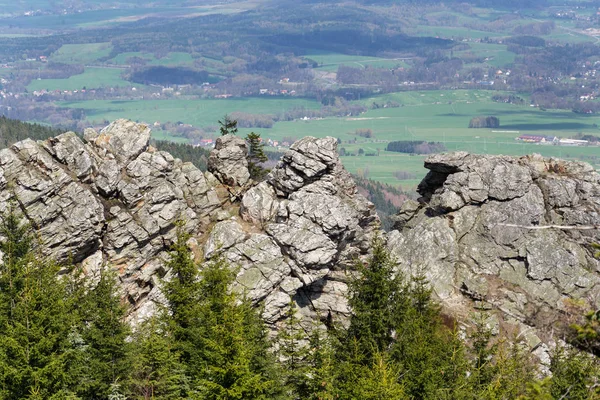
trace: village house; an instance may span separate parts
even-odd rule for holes
[[[558,138],[554,136],[534,135],[522,135],[515,139],[526,143],[529,143],[553,144],[557,143],[559,140]]]

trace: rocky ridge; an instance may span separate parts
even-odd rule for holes
[[[522,338],[544,359],[548,344],[557,339],[583,300],[589,307],[600,308],[600,261],[594,258],[591,243],[600,241],[600,176],[589,164],[542,158],[538,155],[519,157],[473,155],[462,152],[429,156],[424,165],[430,171],[418,188],[421,197],[418,202],[409,201],[404,204],[396,218],[396,227],[388,236],[388,246],[399,262],[399,268],[413,273],[422,272],[429,278],[436,294],[450,314],[464,320],[475,311],[487,311],[493,331],[501,331]]]
[[[160,279],[170,279],[165,264],[168,249],[176,234],[176,221],[185,220],[184,230],[192,235],[189,244],[199,262],[224,257],[239,269],[235,289],[246,291],[255,302],[263,302],[265,321],[276,327],[290,301],[294,301],[307,321],[349,313],[345,299],[348,266],[367,255],[373,235],[382,234],[373,205],[357,192],[356,186],[338,158],[336,139],[307,137],[293,144],[263,183],[252,182],[247,168],[245,140],[229,135],[218,138],[205,172],[149,146],[150,131],[147,126],[119,119],[99,132],[87,129],[83,139],[70,132],[42,142],[27,140],[0,151],[0,211],[13,199],[38,231],[46,254],[62,261],[81,263],[88,274],[94,275],[106,264],[117,272],[134,321],[148,317],[160,300]],[[468,321],[476,310],[489,312],[491,329],[523,337],[542,359],[561,326],[557,321],[567,321],[579,299],[600,308],[600,262],[594,258],[589,243],[600,242],[600,177],[589,165],[530,156],[520,158],[453,153],[428,157],[425,167],[431,171],[419,186],[420,201],[406,201],[396,218],[396,228],[386,235],[388,245],[405,274],[425,273],[447,312],[460,321]]]
[[[176,221],[185,220],[184,230],[192,235],[190,244],[199,260],[208,260],[221,255],[238,267],[237,288],[246,291],[255,302],[264,301],[266,321],[273,324],[277,322],[292,299],[298,303],[302,313],[313,317],[331,312],[347,312],[344,297],[345,290],[343,266],[367,252],[371,236],[379,224],[373,205],[358,194],[349,174],[343,169],[338,157],[335,138],[306,138],[293,145],[266,181],[256,185],[251,182],[246,162],[247,148],[244,140],[231,135],[219,138],[208,162],[209,172],[203,173],[190,163],[185,163],[149,146],[150,129],[145,125],[119,119],[100,131],[86,130],[83,140],[71,132],[42,142],[24,141],[0,152],[0,210],[6,209],[9,201],[14,200],[39,233],[45,254],[60,261],[81,263],[88,274],[95,275],[105,264],[117,271],[125,297],[131,305],[131,321],[148,317],[161,299],[159,287],[161,278],[169,279],[169,272],[164,268],[168,249],[176,234]]]

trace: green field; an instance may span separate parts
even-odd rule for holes
[[[482,154],[524,155],[533,153],[562,158],[575,158],[581,156],[600,156],[600,147],[572,147],[525,144],[514,139],[522,134],[538,134],[568,137],[580,132],[598,135],[600,131],[594,124],[600,123],[600,118],[596,116],[580,115],[565,111],[541,111],[536,108],[491,102],[489,91],[457,91],[452,92],[419,92],[398,93],[375,99],[379,101],[392,98],[410,105],[403,107],[371,110],[357,118],[331,118],[304,121],[278,122],[273,128],[260,131],[263,137],[280,140],[284,137],[299,138],[306,136],[333,136],[343,140],[340,146],[355,154],[361,147],[366,153],[379,151],[380,157],[344,157],[346,168],[355,173],[369,167],[369,177],[391,184],[398,184],[407,188],[414,188],[419,180],[399,181],[392,174],[399,170],[424,175],[426,171],[422,169],[423,156],[412,156],[384,151],[389,140],[419,140],[443,142],[449,151],[461,150]],[[467,129],[470,118],[479,115],[494,115],[500,117],[501,125],[500,129]],[[355,135],[356,129],[372,129],[375,138],[365,139]],[[446,99],[453,98],[452,104],[435,102],[443,94]],[[465,97],[464,101],[456,100]]]
[[[87,11],[63,15],[50,15],[28,16],[19,17],[11,19],[11,25],[18,28],[27,29],[59,29],[91,26],[101,24],[105,26],[111,23],[121,23],[138,19],[144,16],[153,16],[160,15],[165,16],[174,15],[178,15],[185,11],[185,8],[162,7],[146,8],[141,7],[137,8],[110,9]]]
[[[487,59],[484,62],[489,65],[495,67],[504,67],[513,63],[515,58],[515,54],[507,50],[507,46],[493,43],[487,43],[469,42],[470,49],[459,52],[455,52],[456,55],[463,56],[471,54],[479,58]]]
[[[433,26],[419,25],[414,33],[423,36],[434,36],[444,38],[459,38],[482,39],[487,37],[491,38],[507,36],[501,33],[482,31],[480,31],[462,27],[440,26]]]
[[[105,43],[73,44],[69,44],[61,46],[60,49],[55,52],[51,55],[50,60],[56,62],[74,64],[87,64],[92,63],[103,57],[106,57],[110,54],[112,47],[109,41]]]
[[[340,54],[336,53],[316,52],[302,57],[317,62],[319,65],[318,69],[321,70],[335,72],[340,65],[365,68],[365,67],[384,68],[406,67],[408,65],[401,59],[391,59],[353,55]]]
[[[580,132],[598,135],[600,131],[596,125],[600,120],[597,116],[575,114],[568,111],[544,111],[525,105],[515,105],[492,102],[491,97],[498,91],[466,90],[450,91],[432,91],[395,93],[362,100],[365,105],[390,101],[398,102],[402,107],[370,110],[358,117],[331,118],[277,122],[272,129],[240,129],[241,136],[253,131],[260,132],[263,138],[278,140],[289,138],[296,140],[306,136],[333,136],[340,139],[347,153],[356,154],[361,147],[366,153],[379,153],[379,157],[361,156],[342,157],[350,172],[364,174],[366,168],[368,177],[390,184],[399,185],[407,189],[414,189],[426,171],[421,167],[424,157],[384,151],[388,142],[395,140],[419,140],[443,142],[449,151],[462,150],[475,153],[517,155],[537,153],[547,156],[569,158],[600,155],[600,147],[572,147],[525,144],[514,139],[522,134],[538,134],[568,137]],[[294,107],[318,108],[319,104],[313,101],[298,99],[264,99],[249,98],[220,100],[89,101],[85,102],[62,102],[61,106],[85,109],[88,120],[97,122],[125,118],[151,123],[155,122],[179,121],[197,126],[214,125],[226,113],[237,111],[262,114],[277,114]],[[470,119],[480,115],[493,115],[500,118],[501,125],[500,129],[467,129]],[[413,172],[418,178],[400,182],[394,176],[395,171]],[[356,129],[372,129],[374,138],[366,139],[355,135]],[[160,139],[170,139],[163,135]]]
[[[64,107],[85,109],[88,120],[92,122],[109,121],[119,118],[126,118],[151,123],[156,121],[165,122],[169,121],[174,122],[179,121],[197,126],[214,126],[225,114],[237,111],[242,112],[260,114],[277,114],[296,107],[318,108],[319,102],[301,99],[287,99],[283,100],[275,98],[244,98],[242,99],[210,99],[188,100],[151,100],[129,101],[92,101],[60,102],[59,105]]]
[[[169,66],[190,65],[193,63],[193,59],[190,54],[181,52],[170,52],[165,57],[157,58],[152,54],[139,52],[124,52],[126,53],[121,53],[109,61],[109,63],[121,65],[124,65],[128,64],[128,59],[132,57],[138,57],[147,61],[148,65]]]
[[[66,79],[45,79],[32,81],[27,87],[28,91],[43,90],[80,90],[84,87],[88,89],[104,87],[141,86],[139,85],[133,85],[129,82],[122,79],[121,76],[122,70],[113,68],[101,68],[91,67],[85,69],[85,73],[72,76]]]

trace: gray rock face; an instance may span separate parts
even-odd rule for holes
[[[367,256],[373,236],[380,232],[374,206],[359,194],[351,176],[344,170],[337,155],[336,138],[305,138],[293,144],[264,182],[256,184],[248,178],[246,142],[234,136],[220,137],[209,161],[210,172],[203,173],[193,166],[148,146],[150,131],[146,126],[120,119],[98,133],[87,129],[84,141],[71,132],[43,142],[26,140],[0,151],[0,212],[12,200],[17,201],[27,217],[39,230],[46,254],[60,260],[81,263],[85,272],[94,278],[105,264],[117,270],[125,296],[132,306],[131,321],[147,318],[162,300],[159,277],[170,278],[165,263],[177,220],[185,221],[184,231],[193,234],[189,244],[198,260],[208,263],[222,256],[238,271],[234,290],[246,292],[253,301],[264,303],[264,319],[274,327],[280,323],[291,300],[305,318],[317,319],[350,313],[346,302],[348,271],[356,260]],[[530,156],[518,158],[457,153],[431,156],[425,163],[430,172],[419,186],[420,201],[406,201],[396,218],[396,228],[387,235],[387,242],[398,261],[398,267],[409,273],[425,273],[446,310],[460,320],[476,310],[486,310],[493,314],[489,322],[495,332],[512,329],[520,332],[543,359],[552,340],[547,332],[560,331],[559,317],[570,312],[571,299],[582,299],[600,308],[600,261],[594,259],[590,244],[600,241],[599,229],[559,229],[554,226],[600,226],[600,177],[589,165]]]
[[[550,332],[559,332],[572,299],[583,299],[592,307],[600,308],[600,261],[593,258],[590,243],[600,241],[600,230],[540,228],[550,226],[600,226],[600,176],[588,164],[548,159],[536,155],[517,158],[498,156],[478,156],[460,152],[429,157],[424,164],[431,171],[419,186],[420,202],[406,202],[397,216],[395,230],[388,234],[388,245],[399,261],[399,268],[411,273],[422,272],[430,279],[436,294],[449,312],[459,317],[466,316],[475,309],[484,309],[494,314],[501,327],[527,333],[528,342],[535,349],[551,341]]]
[[[165,267],[169,247],[176,235],[175,221],[185,220],[184,230],[193,235],[189,243],[198,260],[207,262],[222,256],[239,271],[234,289],[247,292],[254,302],[264,301],[264,318],[275,326],[283,317],[291,300],[296,301],[306,317],[325,318],[329,312],[343,314],[349,312],[345,303],[345,269],[355,258],[366,255],[371,238],[379,224],[373,205],[359,195],[349,174],[342,168],[337,152],[335,139],[306,138],[293,145],[265,182],[251,186],[246,160],[247,148],[244,140],[232,135],[220,137],[209,159],[209,172],[204,174],[192,165],[149,147],[150,131],[147,126],[119,119],[99,132],[86,129],[84,141],[71,132],[43,142],[24,141],[0,152],[0,212],[12,198],[19,203],[26,216],[40,231],[45,253],[62,261],[72,260],[81,264],[85,272],[94,279],[105,265],[118,272],[124,294],[132,306],[131,322],[142,320],[154,313],[156,302],[164,301],[160,292],[160,278],[169,279],[169,272]]]
[[[241,200],[240,214],[243,220],[219,222],[211,231],[204,254],[209,258],[214,255],[214,243],[221,243],[222,247],[217,253],[223,254],[233,263],[241,266],[238,283],[250,292],[251,299],[265,301],[265,318],[272,323],[278,320],[291,300],[295,301],[304,315],[325,318],[329,312],[347,313],[344,286],[345,268],[353,263],[356,258],[366,255],[371,240],[379,225],[374,206],[358,193],[351,177],[342,167],[338,156],[336,139],[307,137],[293,144],[265,181],[249,189]]]
[[[208,170],[222,183],[231,186],[243,186],[247,184],[250,179],[247,160],[248,148],[245,140],[232,134],[228,134],[217,138],[214,150],[212,151],[208,161]]]
[[[104,263],[117,270],[127,297],[136,310],[156,288],[156,279],[160,274],[166,249],[175,234],[174,223],[178,218],[187,221],[185,228],[188,232],[195,232],[210,222],[207,215],[221,205],[214,188],[209,186],[203,174],[192,165],[175,159],[168,153],[156,151],[148,146],[150,131],[147,126],[119,119],[97,134],[93,129],[86,132],[87,144],[71,132],[43,142],[26,140],[0,152],[0,209],[4,210],[11,199],[17,201],[27,217],[39,230],[44,252],[60,261],[72,261],[83,264],[84,270],[94,276]]]

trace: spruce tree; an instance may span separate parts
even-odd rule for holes
[[[248,168],[250,173],[250,177],[255,180],[261,180],[265,176],[268,171],[263,168],[260,164],[265,163],[268,159],[264,152],[264,145],[261,140],[260,134],[252,132],[245,137],[249,147],[247,159],[248,161]]]
[[[399,316],[395,331],[395,338],[391,352],[390,360],[399,364],[402,369],[402,382],[406,393],[410,398],[419,399],[436,399],[446,397],[450,394],[459,392],[465,384],[465,380],[467,364],[464,358],[464,348],[457,335],[443,324],[440,307],[431,298],[431,290],[425,277],[421,273],[411,278],[407,290],[403,293],[405,301],[408,305]]]
[[[285,317],[284,325],[278,333],[277,338],[278,351],[277,355],[284,374],[284,379],[289,399],[307,399],[310,395],[309,379],[314,373],[311,369],[310,360],[311,352],[309,336],[301,325],[300,320],[297,316],[297,308],[294,302],[290,301]]]
[[[121,391],[127,390],[121,383],[126,382],[131,371],[132,361],[132,344],[128,339],[131,333],[129,324],[125,321],[126,309],[118,294],[116,276],[110,270],[104,269],[100,273],[99,280],[90,286],[90,282],[85,279],[81,280],[77,283],[79,288],[73,305],[79,319],[78,333],[84,346],[81,355],[85,363],[77,387],[77,393],[84,398],[108,399],[110,395],[115,393],[116,385],[120,386]]]
[[[190,391],[184,395],[207,399],[270,399],[282,391],[275,368],[275,362],[269,350],[270,344],[264,324],[258,312],[247,299],[230,290],[236,275],[222,257],[202,265],[201,272],[191,258],[190,252],[186,245],[187,236],[180,232],[174,245],[168,265],[171,269],[171,279],[163,285],[167,304],[166,311],[163,315],[173,339],[173,347],[181,356],[190,385]]]
[[[0,249],[3,253],[3,261],[0,267],[0,398],[11,399],[38,398],[62,398],[73,397],[72,387],[74,382],[68,370],[69,360],[72,348],[69,333],[70,329],[76,322],[68,307],[65,281],[56,279],[59,267],[34,252],[31,247],[33,242],[29,226],[23,223],[11,204],[8,212],[3,218],[0,224],[0,234],[4,239],[0,244]]]
[[[232,119],[227,113],[223,118],[223,119],[218,121],[218,122],[220,126],[220,132],[222,136],[229,134],[234,134],[234,135],[238,132],[237,125],[237,120]]]
[[[337,353],[341,356],[353,358],[355,362],[369,366],[374,363],[374,354],[381,354],[388,351],[394,339],[393,335],[400,317],[406,312],[407,300],[405,293],[407,289],[401,274],[394,272],[394,263],[381,238],[376,238],[373,242],[372,254],[366,264],[358,263],[356,267],[358,274],[349,284],[349,302],[352,312],[348,329],[341,332],[340,342],[341,346]]]
[[[186,393],[190,392],[189,380],[185,374],[185,368],[180,359],[180,354],[174,349],[174,341],[162,319],[158,317],[152,317],[137,328],[133,335],[133,342],[136,346],[132,371],[129,383],[132,398],[142,400],[152,399],[161,400],[174,400],[184,398]]]

